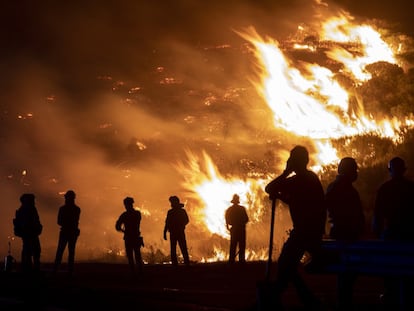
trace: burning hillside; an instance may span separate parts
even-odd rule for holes
[[[3,153],[3,197],[8,207],[3,219],[11,219],[22,192],[36,193],[40,216],[46,225],[42,240],[45,261],[53,257],[57,238],[56,214],[63,193],[70,188],[76,190],[82,211],[78,257],[84,259],[124,260],[122,238],[115,232],[114,221],[123,210],[122,198],[132,196],[143,214],[142,229],[146,246],[143,250],[148,261],[164,261],[170,246],[161,239],[169,195],[179,195],[189,214],[188,240],[192,259],[198,261],[214,261],[227,259],[228,235],[224,225],[224,212],[235,192],[239,195],[250,216],[247,232],[248,261],[262,259],[267,255],[270,203],[263,190],[265,184],[283,168],[290,149],[295,144],[307,145],[312,155],[311,165],[325,183],[333,178],[337,161],[344,156],[355,156],[361,169],[358,185],[369,217],[371,197],[377,185],[387,174],[384,164],[395,153],[405,157],[409,166],[414,150],[412,142],[414,84],[413,73],[408,57],[414,46],[409,37],[389,31],[378,21],[357,20],[349,13],[318,2],[313,19],[298,22],[293,32],[285,36],[271,35],[251,26],[233,28],[227,42],[214,44],[174,41],[170,38],[157,44],[150,40],[149,49],[108,65],[103,60],[109,51],[99,53],[100,60],[94,69],[75,77],[70,75],[61,81],[54,80],[58,70],[43,67],[30,58],[12,69],[13,77],[7,84],[12,91],[3,94],[2,117],[4,132],[1,142]],[[276,253],[290,226],[287,209],[281,205],[277,209]],[[11,220],[2,230],[3,240],[11,235]],[[129,38],[121,44],[132,44]]]

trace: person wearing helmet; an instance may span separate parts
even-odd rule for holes
[[[123,232],[124,236],[125,248],[126,254],[131,271],[134,275],[136,271],[136,266],[138,266],[138,271],[141,275],[143,271],[143,264],[140,249],[143,245],[143,240],[141,236],[140,228],[141,216],[141,211],[134,209],[134,199],[131,197],[126,197],[123,201],[126,210],[121,214],[115,224],[115,227],[118,232]]]
[[[164,240],[167,240],[167,232],[171,233],[170,234],[170,253],[171,261],[174,266],[178,265],[177,252],[176,248],[178,242],[184,261],[185,265],[189,265],[190,263],[186,240],[185,229],[186,225],[189,223],[189,219],[183,203],[182,204],[177,196],[170,196],[169,199],[171,207],[168,211],[166,217],[163,235]]]
[[[79,206],[75,204],[76,193],[72,190],[68,190],[64,196],[64,204],[59,209],[57,219],[57,223],[60,227],[59,237],[57,249],[55,259],[53,272],[56,273],[60,267],[64,251],[67,246],[68,252],[68,271],[70,275],[72,274],[74,269],[75,253],[76,244],[78,237],[80,233],[79,226],[79,222],[81,210]]]
[[[312,257],[316,257],[320,251],[321,243],[325,228],[326,218],[326,210],[324,202],[324,191],[321,183],[317,175],[307,168],[309,160],[308,150],[303,146],[295,146],[291,151],[284,170],[282,174],[270,182],[265,188],[271,200],[279,199],[284,203],[288,205],[293,226],[278,258],[277,273],[277,278],[274,284],[275,294],[271,299],[276,300],[269,303],[281,306],[281,296],[288,286],[292,281],[296,289],[302,302],[306,307],[311,309],[320,305],[319,299],[315,296],[305,283],[299,273],[298,268],[303,256],[307,251]]]
[[[238,255],[240,264],[245,262],[246,236],[246,225],[249,220],[245,207],[239,204],[240,203],[240,199],[238,195],[234,194],[231,201],[232,205],[226,210],[225,215],[226,227],[230,234],[229,263],[235,263],[237,245],[239,247],[239,251]]]
[[[325,196],[326,205],[328,213],[328,217],[330,225],[329,237],[344,243],[354,242],[362,238],[365,227],[365,218],[359,193],[353,184],[358,178],[358,166],[356,160],[351,157],[343,157],[338,164],[336,179],[328,185]],[[352,273],[340,273],[338,276],[338,300],[337,302],[339,310],[352,310],[352,299],[353,289],[356,279],[356,275]]]
[[[388,166],[389,179],[379,186],[376,194],[374,210],[373,226],[373,230],[377,237],[386,241],[405,242],[414,243],[414,182],[405,176],[407,169],[405,162],[401,157],[394,157],[389,161]],[[401,303],[405,304],[405,310],[414,310],[414,303],[412,295],[414,290],[413,286],[414,282],[412,278],[408,278],[401,282],[392,278],[385,278],[384,283],[385,291],[383,297],[383,302],[392,309],[399,307]]]

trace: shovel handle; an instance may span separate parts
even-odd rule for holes
[[[273,243],[274,227],[275,215],[276,203],[276,199],[275,197],[272,201],[271,217],[270,230],[269,249],[267,265],[266,272],[266,280],[269,280],[272,261]]]

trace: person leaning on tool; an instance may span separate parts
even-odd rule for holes
[[[289,206],[290,213],[293,227],[290,232],[289,236],[284,244],[278,259],[277,270],[277,277],[274,284],[276,303],[281,304],[281,295],[287,288],[290,281],[294,284],[301,300],[304,305],[309,308],[313,308],[321,303],[313,294],[299,274],[298,268],[305,251],[314,256],[318,254],[325,228],[326,218],[326,210],[324,202],[324,191],[321,183],[317,175],[313,172],[307,169],[309,158],[308,152],[306,148],[302,146],[295,146],[291,151],[284,172],[268,184],[265,189],[272,201],[278,199]]]

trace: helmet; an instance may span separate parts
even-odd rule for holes
[[[239,195],[235,194],[234,194],[232,199],[231,202],[232,203],[236,204],[240,202],[239,197]]]

